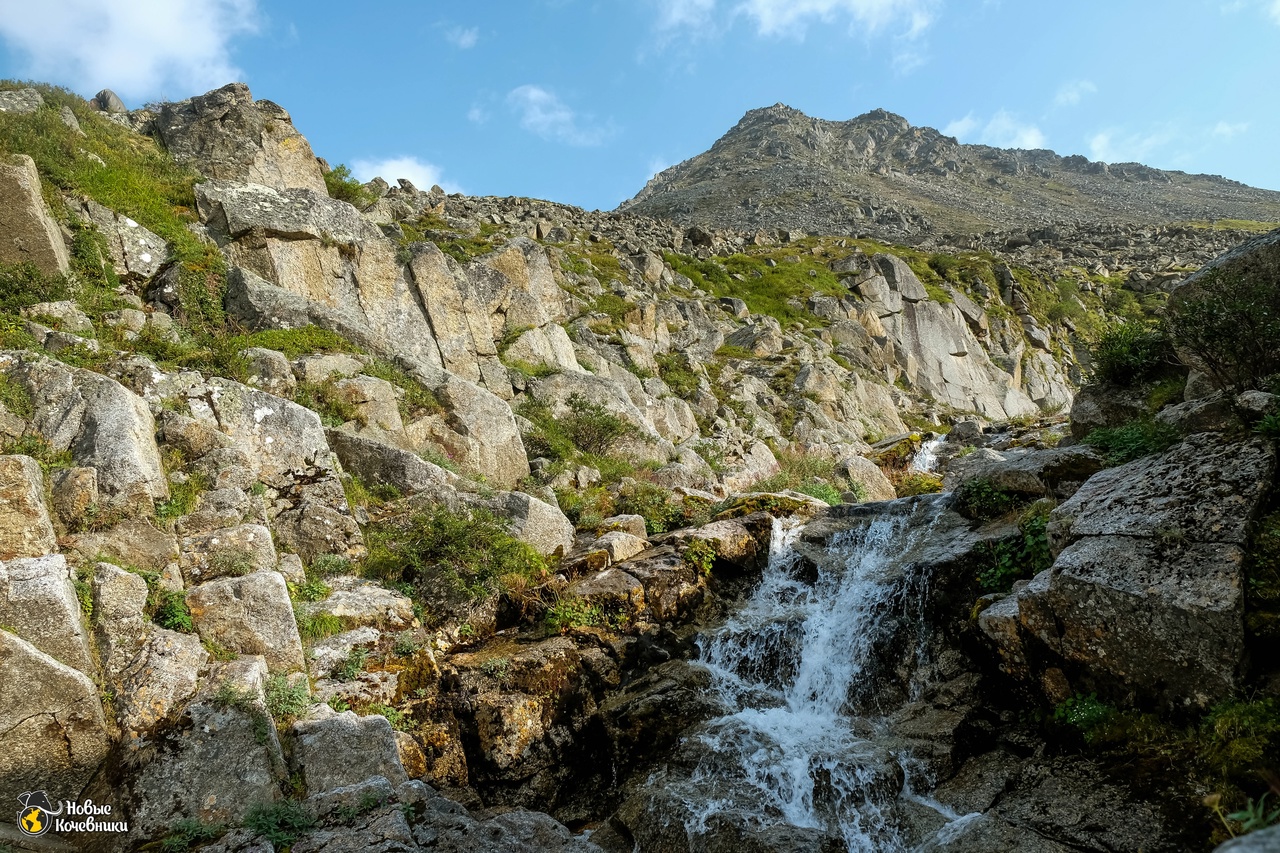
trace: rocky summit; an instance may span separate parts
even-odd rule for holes
[[[1014,150],[964,144],[929,127],[913,127],[905,118],[880,109],[843,122],[820,120],[781,104],[750,111],[706,152],[661,172],[619,210],[709,227],[730,227],[748,231],[790,229],[828,234],[849,234],[917,243],[941,235],[972,235],[988,231],[1019,232],[1063,225],[1137,224],[1148,225],[1228,219],[1280,222],[1280,193],[1252,188],[1220,177],[1159,170],[1135,163],[1109,164],[1043,150]]]
[[[1260,851],[1274,849],[1280,746],[1280,465],[1280,247],[1276,195],[1215,179],[966,146],[881,111],[835,126],[780,107],[753,112],[707,154],[661,175],[623,211],[602,214],[538,199],[465,196],[381,178],[362,184],[317,156],[286,110],[239,85],[133,112],[108,90],[89,101],[52,86],[0,83],[0,787],[22,807],[0,823],[0,851],[517,851],[643,853],[926,851]]]

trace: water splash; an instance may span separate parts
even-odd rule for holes
[[[701,643],[700,661],[712,674],[712,685],[727,713],[704,726],[697,736],[707,750],[690,780],[709,797],[691,806],[686,826],[690,839],[708,832],[716,819],[725,817],[757,829],[782,825],[819,830],[842,837],[849,850],[901,851],[906,849],[894,808],[904,789],[900,761],[866,736],[876,722],[855,715],[855,706],[872,681],[877,643],[892,629],[888,613],[903,609],[903,596],[919,597],[921,591],[893,558],[908,550],[911,538],[928,535],[928,524],[912,523],[913,511],[883,515],[862,527],[840,534],[830,545],[833,558],[818,568],[816,578],[799,576],[800,560],[791,548],[800,527],[778,521],[770,561],[756,592],[731,620]]]
[[[937,469],[939,461],[938,452],[945,440],[945,436],[938,436],[923,443],[920,449],[914,456],[910,464],[910,471],[917,473],[933,473]]]

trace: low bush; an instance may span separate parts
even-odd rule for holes
[[[575,627],[591,627],[603,625],[604,620],[603,611],[598,607],[590,605],[583,599],[566,596],[559,599],[548,607],[545,619],[548,629],[556,633],[564,633]]]
[[[267,709],[272,718],[282,723],[288,722],[301,716],[311,704],[310,696],[305,679],[291,685],[286,675],[276,675],[269,678],[265,686],[265,697]]]
[[[340,164],[324,174],[324,181],[330,197],[338,200],[345,201],[360,209],[367,207],[377,200],[375,195],[353,176],[349,167],[344,164]]]
[[[216,839],[226,833],[226,827],[220,824],[208,823],[189,818],[180,820],[171,826],[168,833],[160,844],[160,853],[185,853],[194,847]]]
[[[1167,325],[1174,344],[1189,353],[1219,386],[1239,389],[1262,389],[1269,378],[1280,372],[1280,284],[1275,273],[1254,272],[1242,276],[1214,270],[1204,276],[1187,291],[1171,300],[1167,312]]]
[[[962,483],[955,491],[956,508],[958,512],[968,518],[976,520],[990,520],[1004,515],[1015,509],[1020,504],[1020,499],[1014,495],[998,488],[991,481],[984,478],[975,478]]]
[[[244,826],[273,845],[276,850],[287,848],[293,844],[302,834],[316,826],[316,820],[304,804],[294,800],[282,800],[274,803],[257,805],[250,809],[244,820]]]
[[[1177,361],[1168,335],[1161,327],[1131,321],[1112,325],[1104,330],[1091,348],[1095,374],[1098,379],[1126,387],[1132,386],[1169,369]]]
[[[152,613],[152,621],[161,627],[185,633],[193,633],[195,629],[191,614],[186,602],[185,592],[166,589],[156,586],[151,592],[149,605]]]
[[[1162,452],[1178,442],[1181,437],[1173,426],[1152,420],[1138,420],[1116,427],[1097,429],[1082,439],[1083,443],[1097,448],[1104,456],[1108,465],[1114,466],[1123,464],[1151,454]]]
[[[606,456],[624,439],[640,437],[642,433],[637,426],[610,412],[602,406],[575,394],[568,401],[569,413],[558,418],[547,404],[534,400],[528,400],[519,408],[519,413],[534,425],[534,430],[525,437],[526,449],[531,457],[541,456],[555,460],[568,461],[580,454]]]
[[[1047,502],[1033,506],[1019,522],[1019,536],[1002,540],[988,546],[988,561],[978,569],[979,586],[985,592],[1008,592],[1016,580],[1030,578],[1051,566],[1053,557],[1048,542],[1046,529],[1050,506]]]

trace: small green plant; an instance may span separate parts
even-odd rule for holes
[[[991,481],[984,478],[975,478],[965,482],[955,491],[956,507],[963,516],[977,520],[990,520],[1004,515],[1012,511],[1020,502],[1015,496],[995,486]]]
[[[186,602],[186,593],[157,587],[152,594],[152,621],[164,628],[185,633],[193,633],[195,629],[191,614]]]
[[[31,395],[24,386],[0,373],[0,405],[7,409],[11,413],[24,420],[29,420],[33,415],[35,410],[34,401]]]
[[[209,558],[210,571],[220,576],[228,576],[237,577],[247,575],[254,570],[255,556],[252,552],[239,548],[226,548],[214,552]]]
[[[252,691],[237,686],[230,682],[223,682],[213,696],[212,701],[220,707],[244,712],[248,712],[253,708],[256,701],[255,695]]]
[[[1280,412],[1265,415],[1254,428],[1254,432],[1266,438],[1274,440],[1280,440]]]
[[[1264,793],[1257,801],[1250,797],[1246,806],[1240,810],[1227,815],[1228,819],[1236,821],[1240,824],[1241,834],[1245,834],[1273,826],[1280,822],[1280,805],[1269,809],[1266,804],[1268,794]]]
[[[601,607],[591,605],[581,598],[566,596],[560,598],[548,607],[545,619],[546,626],[554,633],[564,633],[573,628],[599,626],[605,621]]]
[[[1130,321],[1115,324],[1105,329],[1091,348],[1096,377],[1117,385],[1129,387],[1163,371],[1176,362],[1168,334],[1159,327]]]
[[[317,556],[312,562],[311,566],[312,572],[321,577],[326,577],[349,574],[352,568],[350,560],[339,555],[330,553]]]
[[[267,840],[277,851],[290,846],[305,832],[315,827],[316,823],[314,818],[303,804],[294,800],[282,800],[275,803],[255,805],[247,814],[244,820],[244,826],[256,834]]]
[[[268,713],[277,721],[286,722],[301,716],[310,705],[310,697],[305,680],[291,685],[286,675],[276,675],[269,678],[265,686],[265,697]]]
[[[989,558],[986,564],[979,569],[978,578],[980,588],[985,592],[1008,592],[1016,580],[1032,577],[1052,565],[1052,556],[1046,531],[1049,508],[1048,502],[1033,507],[1021,520],[1019,526],[1019,536],[1001,540],[988,547]]]
[[[309,613],[304,610],[295,609],[295,618],[301,638],[309,642],[315,642],[342,632],[345,627],[340,617],[334,614],[326,612]]]
[[[1113,707],[1099,701],[1096,694],[1077,695],[1059,704],[1054,710],[1053,719],[1058,723],[1076,728],[1089,740],[1099,727],[1106,723],[1115,715],[1116,711]]]
[[[185,853],[196,845],[215,840],[225,834],[226,828],[223,824],[206,823],[197,819],[188,818],[177,821],[170,829],[168,833],[162,841],[160,847],[161,853]]]
[[[345,682],[355,680],[363,670],[369,657],[369,650],[362,647],[352,647],[344,661],[331,673],[334,679]]]
[[[398,709],[388,705],[376,703],[369,706],[368,713],[385,717],[395,731],[410,731],[413,727],[412,716]]]
[[[309,577],[306,581],[293,587],[292,590],[295,600],[305,602],[315,602],[323,600],[331,594],[332,590],[323,580],[317,577]]]
[[[1145,456],[1162,452],[1178,442],[1180,437],[1176,428],[1171,425],[1152,420],[1137,420],[1117,427],[1099,428],[1087,435],[1082,442],[1096,448],[1103,454],[1108,465],[1121,465]]]
[[[299,383],[294,393],[293,401],[318,413],[324,425],[330,427],[339,427],[348,422],[356,422],[365,426],[365,420],[359,407],[353,402],[349,393],[338,384],[338,380],[330,378],[319,383],[307,382]]]
[[[423,644],[413,630],[405,630],[396,634],[392,649],[393,653],[400,657],[411,657],[423,648]]]
[[[510,666],[510,660],[505,657],[496,657],[485,660],[481,665],[480,669],[485,675],[497,681],[501,682],[505,680]]]
[[[330,708],[339,713],[342,713],[350,710],[350,704],[342,696],[332,696],[327,702]]]
[[[1234,388],[1262,388],[1270,377],[1280,372],[1280,285],[1273,267],[1268,271],[1255,271],[1244,276],[1214,270],[1180,291],[1168,306],[1167,321],[1170,336],[1175,345],[1192,356],[1218,386]]]
[[[684,353],[656,354],[655,359],[659,368],[659,375],[670,389],[678,396],[685,399],[692,399],[696,394],[700,386],[700,377],[695,371],[688,356]]]
[[[204,474],[189,474],[181,483],[170,483],[170,498],[155,501],[156,519],[163,524],[174,521],[193,512],[197,507],[200,495],[207,490],[208,482]]]
[[[707,576],[711,575],[716,557],[715,547],[706,539],[695,539],[689,543],[682,557],[683,562],[697,571],[700,575]]]
[[[324,175],[324,181],[330,197],[338,200],[345,201],[360,209],[367,207],[376,200],[376,196],[352,175],[350,168],[344,164],[339,164]]]
[[[28,433],[3,446],[2,455],[26,455],[36,460],[45,474],[73,467],[75,463],[70,450],[57,451],[53,449],[41,435]]]

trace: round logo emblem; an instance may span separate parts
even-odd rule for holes
[[[22,807],[18,814],[17,824],[20,831],[24,834],[31,837],[37,837],[47,832],[51,824],[51,818],[62,813],[61,805],[57,811],[53,811],[52,806],[45,792],[40,791],[22,793],[18,798]]]

